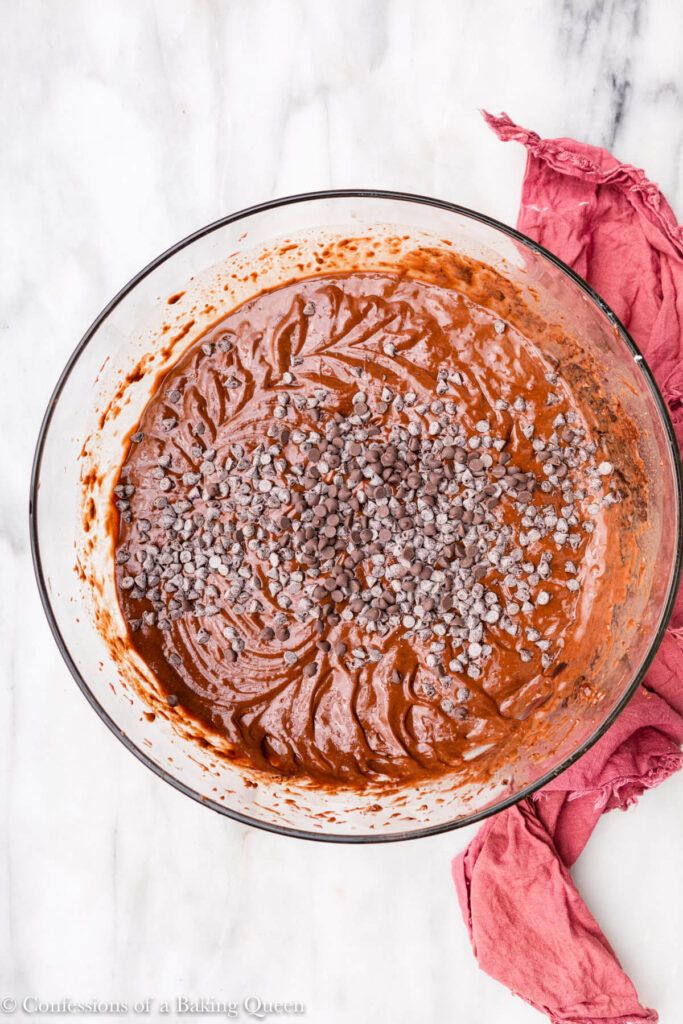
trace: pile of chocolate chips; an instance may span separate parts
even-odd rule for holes
[[[549,604],[558,585],[578,592],[581,572],[570,556],[581,548],[601,507],[618,500],[610,462],[596,462],[596,447],[571,412],[557,414],[549,437],[539,437],[523,399],[497,402],[498,411],[509,412],[530,447],[536,469],[523,473],[506,450],[507,437],[483,418],[469,433],[458,419],[457,403],[437,397],[427,405],[415,393],[395,394],[388,386],[372,396],[358,387],[350,409],[333,408],[334,395],[322,389],[309,398],[298,395],[292,373],[278,396],[268,440],[248,447],[234,443],[224,459],[198,439],[192,454],[198,461],[198,472],[176,470],[169,455],[162,456],[155,471],[163,494],[135,525],[143,546],[141,564],[129,564],[130,552],[120,549],[116,558],[127,567],[120,586],[152,606],[128,624],[170,630],[172,620],[187,616],[208,620],[228,604],[233,614],[264,615],[263,642],[284,644],[293,620],[315,623],[322,652],[331,649],[325,636],[342,621],[353,621],[372,639],[398,629],[431,645],[426,664],[443,672],[443,652],[450,650],[448,669],[478,679],[491,652],[491,630],[503,631],[523,662],[538,656],[546,669],[555,657],[551,638],[542,635],[534,620],[535,607]],[[382,658],[380,647],[363,645],[348,651],[342,642],[337,651],[353,668]],[[238,629],[230,625],[223,630],[229,660],[237,660],[245,645]],[[123,479],[116,490],[119,510],[129,521],[133,489]],[[460,374],[440,373],[436,396],[444,395]],[[217,639],[207,620],[195,634],[200,645]],[[550,535],[554,547],[535,557],[530,553],[536,542]],[[564,582],[550,584],[554,559],[562,559]],[[287,665],[297,662],[296,652],[283,651]],[[302,671],[314,675],[318,665],[308,662]],[[559,404],[560,399],[550,391],[547,404]]]

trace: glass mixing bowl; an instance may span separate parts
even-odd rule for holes
[[[183,240],[145,267],[105,308],[82,339],[57,384],[41,428],[33,470],[30,519],[34,563],[43,604],[60,651],[87,700],[128,749],[159,776],[199,802],[242,822],[297,837],[349,842],[388,841],[430,835],[474,822],[532,793],[570,765],[609,727],[639,685],[662,637],[676,594],[681,560],[681,480],[676,444],[667,411],[647,365],[616,317],[586,283],[550,253],[516,231],[482,215],[443,201],[405,194],[351,190],[301,195],[261,205],[224,218]],[[615,627],[600,679],[601,700],[564,707],[550,723],[543,746],[521,752],[483,785],[468,785],[447,776],[392,792],[327,791],[302,783],[259,776],[217,756],[211,746],[199,746],[163,706],[155,680],[128,649],[114,585],[112,540],[108,524],[111,491],[129,434],[154,388],[154,381],[209,324],[261,289],[301,276],[343,268],[343,253],[367,269],[388,269],[407,252],[424,245],[486,262],[521,287],[526,302],[549,322],[572,332],[595,359],[606,393],[618,401],[637,427],[639,449],[649,483],[646,499],[648,530],[640,543],[629,596],[615,614]]]

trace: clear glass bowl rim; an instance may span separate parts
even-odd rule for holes
[[[80,690],[101,719],[130,752],[153,772],[177,790],[226,817],[262,830],[292,837],[322,842],[361,844],[403,841],[441,834],[476,823],[526,798],[546,785],[572,765],[604,735],[631,699],[644,679],[662,640],[674,607],[683,565],[683,477],[678,446],[667,406],[645,358],[615,313],[583,278],[551,252],[524,234],[492,217],[451,202],[417,194],[377,189],[350,188],[315,191],[297,194],[256,204],[216,220],[185,237],[161,253],[130,279],[102,310],[84,334],[61,373],[47,406],[40,428],[33,460],[29,496],[29,531],[33,566],[44,611],[59,651]],[[675,558],[669,588],[658,628],[635,676],[605,720],[579,747],[560,764],[520,791],[466,817],[442,824],[390,835],[375,834],[371,835],[320,834],[258,820],[213,801],[181,782],[146,755],[118,726],[100,704],[79,671],[61,634],[51,603],[43,571],[38,533],[38,495],[44,446],[54,412],[72,370],[85,348],[112,311],[142,280],[168,259],[200,238],[228,224],[283,206],[320,200],[354,198],[386,199],[436,207],[482,223],[508,236],[545,259],[574,282],[610,321],[633,356],[651,392],[667,438],[675,479],[677,522]]]

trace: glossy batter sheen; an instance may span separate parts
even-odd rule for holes
[[[523,426],[532,416],[536,436],[551,437],[559,414],[582,428],[600,460],[601,444],[588,410],[581,408],[569,385],[529,339],[456,292],[396,275],[358,272],[299,281],[263,294],[237,309],[188,351],[164,379],[146,409],[122,468],[118,489],[128,488],[119,524],[117,580],[124,617],[135,624],[130,641],[156,675],[171,704],[229,740],[235,758],[267,771],[356,785],[383,778],[410,780],[456,768],[480,751],[524,738],[524,729],[590,661],[596,632],[608,628],[611,595],[619,589],[617,548],[611,531],[618,529],[618,495],[598,504],[589,493],[582,505],[592,504],[591,525],[569,551],[559,552],[551,533],[529,545],[535,560],[547,550],[553,569],[545,585],[552,598],[524,619],[553,641],[553,660],[544,667],[534,645],[528,661],[520,660],[520,644],[494,622],[485,633],[491,652],[479,679],[459,671],[430,669],[431,646],[401,625],[372,640],[380,659],[360,665],[347,653],[368,644],[368,634],[353,617],[326,628],[330,650],[320,653],[315,623],[289,615],[287,640],[263,639],[279,609],[263,564],[254,556],[251,567],[262,583],[262,612],[236,612],[219,577],[215,581],[219,611],[209,617],[179,615],[164,630],[149,624],[152,603],[120,585],[125,576],[141,572],[147,543],[164,545],[159,498],[177,502],[194,487],[208,448],[217,467],[230,459],[231,446],[267,445],[283,390],[298,398],[327,393],[323,408],[349,415],[359,387],[378,408],[379,440],[407,414],[382,401],[382,390],[415,395],[427,425],[430,405],[439,393],[457,405],[457,420],[471,433],[482,420],[506,438],[506,449],[515,465],[542,481],[541,467]],[[321,412],[289,407],[288,430],[319,431]],[[521,513],[512,502],[501,502],[494,514],[517,532]],[[225,631],[233,625],[246,642],[236,659]],[[507,604],[515,598],[500,579],[483,580]],[[303,457],[289,440],[282,454],[295,462]],[[534,491],[532,504],[555,503],[559,500]],[[448,666],[456,653],[447,649],[439,659]],[[307,676],[302,667],[314,660],[318,671]],[[284,652],[296,652],[297,662],[288,665]],[[147,532],[142,540],[137,523],[143,519]],[[513,404],[523,397],[524,416]],[[576,470],[578,490],[587,483]],[[581,587],[566,586],[574,575]]]

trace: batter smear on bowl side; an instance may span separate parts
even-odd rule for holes
[[[117,592],[132,644],[159,680],[170,704],[230,742],[237,760],[268,772],[360,786],[371,779],[405,782],[454,770],[481,751],[520,741],[537,717],[566,696],[609,632],[612,610],[628,571],[620,538],[630,501],[594,410],[536,341],[455,290],[394,273],[358,272],[305,279],[265,292],[232,312],[187,351],[159,384],[132,436],[113,496],[118,512]]]

